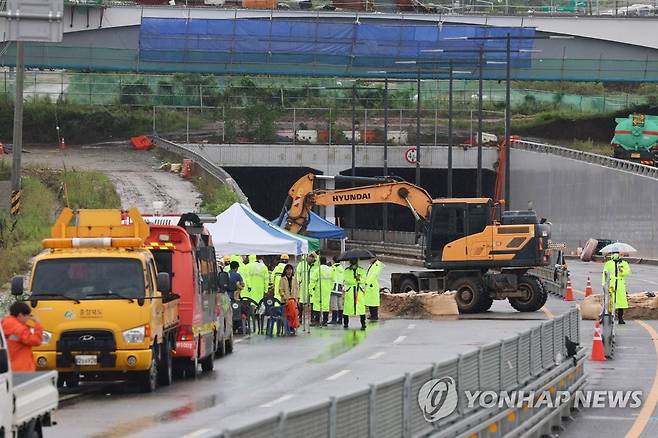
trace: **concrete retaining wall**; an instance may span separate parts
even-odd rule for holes
[[[528,209],[528,201],[532,201],[538,214],[549,219],[553,225],[553,241],[566,241],[573,250],[578,246],[583,246],[588,237],[607,238],[626,242],[637,248],[641,257],[658,258],[657,231],[658,211],[658,179],[550,154],[514,149],[511,158],[511,208],[516,209]]]

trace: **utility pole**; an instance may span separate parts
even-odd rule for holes
[[[449,97],[448,104],[448,157],[447,186],[447,197],[449,198],[453,197],[453,129],[453,68],[452,61],[450,61],[449,68],[449,80],[448,93]]]
[[[415,184],[420,187],[421,181],[420,169],[421,157],[420,145],[421,127],[421,75],[420,68],[418,68],[417,73],[417,94],[416,117],[416,167]]]
[[[17,214],[20,206],[21,174],[22,135],[23,127],[23,97],[24,75],[24,43],[17,40],[16,45],[17,53],[15,95],[13,133],[12,166],[11,182],[12,186],[11,209],[12,217]]]
[[[483,97],[483,75],[484,53],[483,47],[480,47],[479,58],[479,82],[478,97],[479,95],[478,104],[478,121],[477,144],[477,163],[476,186],[476,197],[482,197],[482,137]]]
[[[505,196],[505,210],[510,211],[510,168],[511,162],[510,158],[511,148],[510,141],[511,131],[511,38],[510,33],[507,33],[506,46],[506,86],[505,137],[505,174],[504,178],[505,184],[504,188]]]
[[[383,173],[385,177],[388,176],[388,77],[385,77],[384,86],[384,145],[383,168]],[[382,241],[385,242],[386,240],[386,233],[388,229],[388,212],[387,206],[384,202],[382,205],[382,214],[383,212],[382,221],[383,219],[382,226],[383,231],[382,236]]]
[[[352,121],[351,144],[351,176],[354,177],[356,176],[355,163],[355,136],[356,114],[356,83],[354,83],[352,87],[352,115],[351,113]],[[356,228],[356,206],[351,204],[350,211],[350,220],[352,229]],[[350,186],[354,187],[353,179]]]

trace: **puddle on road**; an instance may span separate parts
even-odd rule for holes
[[[344,330],[341,340],[328,346],[326,350],[308,361],[311,363],[321,363],[332,359],[354,348],[364,340],[368,332],[376,329],[381,322],[378,325],[370,324],[367,330],[364,331],[356,329],[352,329]]]
[[[184,418],[194,413],[208,409],[215,406],[218,402],[218,398],[215,394],[188,403],[160,414],[141,418],[135,420],[117,424],[113,428],[91,436],[91,438],[115,438],[124,437],[130,434],[133,434],[158,425],[179,420]]]

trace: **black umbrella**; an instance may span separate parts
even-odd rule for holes
[[[359,248],[355,249],[349,250],[341,254],[337,260],[340,261],[357,260],[361,260],[372,259],[376,257],[375,253],[367,249],[363,248]]]

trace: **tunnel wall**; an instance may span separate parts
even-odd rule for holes
[[[513,148],[511,158],[511,209],[528,209],[528,201],[532,201],[539,215],[548,219],[553,225],[553,242],[568,242],[571,250],[583,245],[588,238],[605,238],[629,243],[640,251],[638,255],[643,257],[658,258],[658,232],[656,226],[658,218],[658,179],[559,156]]]

